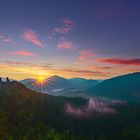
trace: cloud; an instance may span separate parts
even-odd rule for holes
[[[62,49],[68,49],[66,50],[74,49],[72,50],[76,49],[76,45],[72,42],[68,41],[61,41],[63,42],[59,42],[57,46],[57,48]]]
[[[66,73],[66,72],[70,73],[74,75],[82,75],[85,76],[83,75],[90,76],[102,76],[100,77],[105,76],[109,76],[110,74],[111,73],[97,71],[83,70],[69,69],[63,68],[65,69],[60,70],[62,71]]]
[[[88,68],[95,70],[109,70],[113,69],[113,67],[105,66],[91,66]]]
[[[57,33],[62,35],[67,33],[71,32],[76,25],[76,22],[68,18],[63,18],[62,21],[63,25],[59,26],[60,27],[55,27],[52,32],[52,35],[55,35]]]
[[[9,43],[14,41],[10,38],[3,35],[0,35],[0,41],[5,43]]]
[[[12,39],[8,38],[6,38],[2,41],[7,42],[12,42]]]
[[[66,27],[70,27],[71,28],[76,26],[76,22],[75,21],[65,17],[66,18],[62,18],[64,19],[62,20]]]
[[[106,58],[102,59],[98,59],[97,61],[107,63],[119,65],[133,65],[140,66],[140,59],[139,58],[135,59],[129,59],[115,58]]]
[[[95,57],[96,55],[93,51],[89,50],[85,50],[83,51],[79,51],[79,60],[85,60]]]
[[[57,33],[62,34],[69,33],[72,29],[71,28],[63,27],[59,28],[61,27],[56,27],[56,29],[55,27],[53,32],[54,34]]]
[[[52,64],[48,63],[40,64],[36,64],[27,62],[13,61],[0,61],[0,62],[5,64],[9,66],[22,67],[33,68],[38,69],[42,68],[40,69],[44,70],[42,69],[46,70],[47,70],[47,69],[52,67]]]
[[[11,52],[11,55],[24,56],[29,56],[30,57],[36,55],[32,52],[24,51],[14,51],[16,52]]]
[[[43,48],[44,46],[44,44],[39,38],[35,31],[31,30],[28,30],[24,32],[22,38],[23,36],[23,39],[27,41],[32,43],[34,45],[38,47]]]
[[[97,113],[100,114],[113,114],[117,113],[116,110],[111,107],[102,101],[94,98],[90,98],[92,99],[89,99],[87,104],[85,106],[79,107],[74,107],[76,106],[69,104],[71,103],[67,103],[65,106],[65,113],[69,115],[72,115],[76,117],[88,117],[97,115]]]
[[[36,64],[26,62],[12,61],[0,61],[1,62],[10,66],[16,66],[21,67],[19,66],[26,67],[24,66],[31,67],[36,67],[41,66]]]
[[[13,61],[0,61],[0,71],[1,75],[3,75],[4,77],[4,75],[12,78],[12,77],[17,79],[21,79],[19,80],[31,77],[36,78],[41,75],[48,76],[48,70],[51,69],[52,65],[48,63],[40,64],[31,63],[27,62]]]

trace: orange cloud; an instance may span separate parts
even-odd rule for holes
[[[39,38],[35,31],[31,30],[28,30],[24,32],[23,35],[24,40],[28,41],[29,42],[30,42],[38,47],[43,48],[44,46],[44,44]]]
[[[13,66],[22,67],[26,67],[31,68],[29,67],[34,68],[39,68],[37,67],[45,69],[47,68],[51,68],[52,66],[52,64],[50,63],[40,64],[36,64],[27,62],[13,61],[0,61],[0,63],[3,63],[9,66]]]
[[[114,67],[104,66],[90,66],[89,68],[93,70],[112,70],[113,68]]]
[[[28,57],[33,56],[35,55],[35,54],[31,52],[23,51],[16,51],[11,53],[12,55],[25,56],[30,56]]]
[[[80,69],[65,68],[61,68],[63,69],[51,69],[56,73],[57,73],[61,75],[68,75],[72,77],[78,77],[76,76],[81,77],[90,77],[88,78],[98,77],[102,78],[103,77],[107,77],[111,75],[113,73],[108,72],[104,72],[96,71]]]
[[[40,64],[31,63],[27,62],[9,61],[0,61],[0,76],[2,77],[4,77],[2,76],[7,77],[7,76],[12,78],[13,79],[19,79],[32,78],[36,78],[41,75],[49,76],[48,75],[50,74],[49,69],[51,69],[52,65],[53,64],[48,63]]]
[[[76,49],[76,45],[72,42],[68,41],[63,41],[59,43],[58,42],[57,48],[61,49],[65,49],[69,50],[72,49]]]
[[[79,60],[85,60],[95,57],[96,55],[93,51],[89,50],[83,50],[85,51],[80,51],[79,54]]]

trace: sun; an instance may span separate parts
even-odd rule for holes
[[[34,89],[42,92],[44,89],[49,92],[49,88],[52,84],[51,81],[47,80],[46,76],[41,75],[32,83],[33,89]]]
[[[39,76],[36,81],[37,82],[40,84],[46,83],[45,82],[46,78],[43,76]]]
[[[34,88],[34,89],[43,90],[47,85],[47,81],[45,76],[40,75],[32,84]]]

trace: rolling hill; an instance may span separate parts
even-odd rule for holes
[[[57,97],[45,94],[41,94],[37,92],[31,90],[27,88],[22,84],[14,81],[9,83],[5,83],[7,82],[0,83],[0,139],[19,140],[25,139],[29,140],[32,139],[39,140],[46,139],[53,140],[57,139],[58,140],[95,140],[93,139],[99,140],[102,138],[106,140],[119,140],[117,139],[123,140],[130,139],[139,140],[140,136],[139,134],[140,126],[140,104],[130,104],[124,105],[120,104],[110,105],[100,100],[93,98],[89,100],[84,99],[80,98],[75,98]]]
[[[92,96],[96,96],[106,98],[117,99],[126,101],[131,102],[140,102],[140,72],[136,72],[138,73],[133,73],[116,77],[109,79],[105,80],[102,82],[92,87],[87,90],[87,94],[91,95]]]

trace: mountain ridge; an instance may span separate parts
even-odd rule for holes
[[[88,89],[87,92],[90,95],[101,97],[109,98],[114,99],[120,99],[130,101],[135,101],[140,102],[140,72],[135,72],[137,73],[132,73],[115,77],[105,80],[102,82],[96,85],[95,86]]]
[[[80,88],[86,88],[91,86],[95,84],[97,84],[97,80],[90,80],[92,79],[88,80],[83,78],[75,78],[67,79],[63,77],[56,75],[49,77],[45,79],[46,84],[45,88],[47,89],[43,89],[41,92],[47,93],[48,91],[52,92],[59,91],[63,91],[68,89],[69,90],[75,88],[73,89],[77,88],[79,89]],[[32,79],[29,78],[19,81],[28,87],[28,88],[33,89],[34,89],[33,84],[33,83],[38,80]],[[35,90],[40,91],[40,90],[35,89]],[[48,86],[47,84],[48,82]]]

